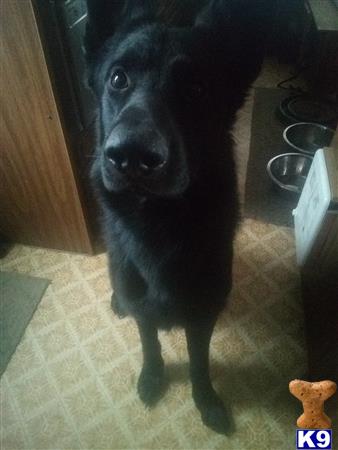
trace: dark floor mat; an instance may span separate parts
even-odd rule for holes
[[[267,174],[266,167],[269,160],[278,154],[290,152],[285,143],[282,136],[285,126],[278,119],[276,113],[276,109],[281,101],[290,93],[279,89],[265,88],[255,88],[251,133],[250,152],[248,164],[245,191],[244,216],[247,217],[281,226],[293,226],[292,210],[297,206],[298,198],[292,194],[280,193],[273,185]]]
[[[1,342],[0,349],[0,376],[3,374],[11,357],[20,341],[49,283],[47,280],[14,273],[0,272],[0,333]]]

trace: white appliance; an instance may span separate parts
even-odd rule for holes
[[[338,275],[338,190],[337,184],[338,176],[338,151],[331,148],[320,149],[316,152],[300,198],[297,207],[293,212],[294,218],[297,261],[300,266],[331,265],[336,265]]]

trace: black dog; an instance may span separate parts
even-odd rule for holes
[[[236,112],[242,103],[247,89],[258,72],[261,56],[258,34],[252,33],[253,17],[241,18],[243,0],[212,2],[203,8],[191,26],[177,28],[158,23],[147,1],[131,1],[121,7],[121,3],[107,0],[88,0],[88,21],[86,39],[90,84],[99,101],[97,156],[91,173],[103,209],[105,235],[114,290],[112,308],[121,315],[130,314],[137,322],[143,348],[144,363],[138,382],[138,393],[144,404],[151,405],[158,399],[163,389],[164,366],[157,334],[158,328],[185,327],[190,363],[193,398],[205,424],[218,432],[227,433],[229,423],[225,408],[213,388],[209,376],[209,344],[215,323],[231,288],[232,245],[238,214],[235,174],[230,133]]]

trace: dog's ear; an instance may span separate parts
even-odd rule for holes
[[[94,53],[114,31],[116,24],[116,17],[120,16],[124,4],[120,1],[106,0],[87,0],[87,19],[86,30],[84,40],[84,44],[87,56],[88,57]]]
[[[258,74],[265,52],[267,41],[269,34],[269,24],[272,23],[276,8],[276,0],[211,0],[207,4],[200,12],[197,16],[195,22],[195,27],[204,28],[210,31],[218,41],[220,47],[224,49],[224,59],[231,59],[241,73],[241,79],[245,80],[244,74],[248,75],[246,81],[252,81]]]
[[[86,31],[84,40],[84,44],[88,58],[99,49],[108,38],[112,36],[117,28],[126,25],[126,23],[144,21],[150,18],[152,13],[150,4],[150,0],[87,0],[87,20]]]
[[[134,23],[143,22],[151,20],[154,16],[153,12],[152,3],[150,0],[127,0],[125,3],[122,14],[122,23]]]
[[[272,21],[276,7],[276,0],[210,0],[197,15],[195,22],[195,26],[208,28],[210,30],[222,35],[232,33],[235,37],[237,36],[241,39],[246,38],[247,42],[261,38],[268,30],[268,23]]]
[[[230,22],[230,7],[229,2],[222,0],[211,0],[205,5],[197,15],[195,21],[195,26],[210,29],[216,32],[224,31],[229,26]]]

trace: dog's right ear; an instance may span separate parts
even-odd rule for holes
[[[195,26],[210,29],[216,34],[223,36],[230,33],[240,38],[247,38],[248,42],[255,38],[260,37],[267,31],[268,23],[273,19],[276,6],[276,0],[209,0],[200,11],[195,18]]]
[[[112,36],[117,28],[127,23],[145,20],[151,16],[150,0],[87,0],[87,20],[86,31],[84,41],[85,50],[88,58],[98,50],[110,36]]]
[[[216,33],[226,30],[230,22],[231,16],[231,10],[228,1],[220,0],[212,0],[207,2],[197,15],[195,19],[195,26],[205,28],[212,29]]]
[[[87,56],[88,57],[94,53],[105,41],[113,33],[116,26],[116,17],[120,16],[124,4],[120,1],[106,0],[87,0],[87,19],[86,30],[84,40],[84,44]]]

